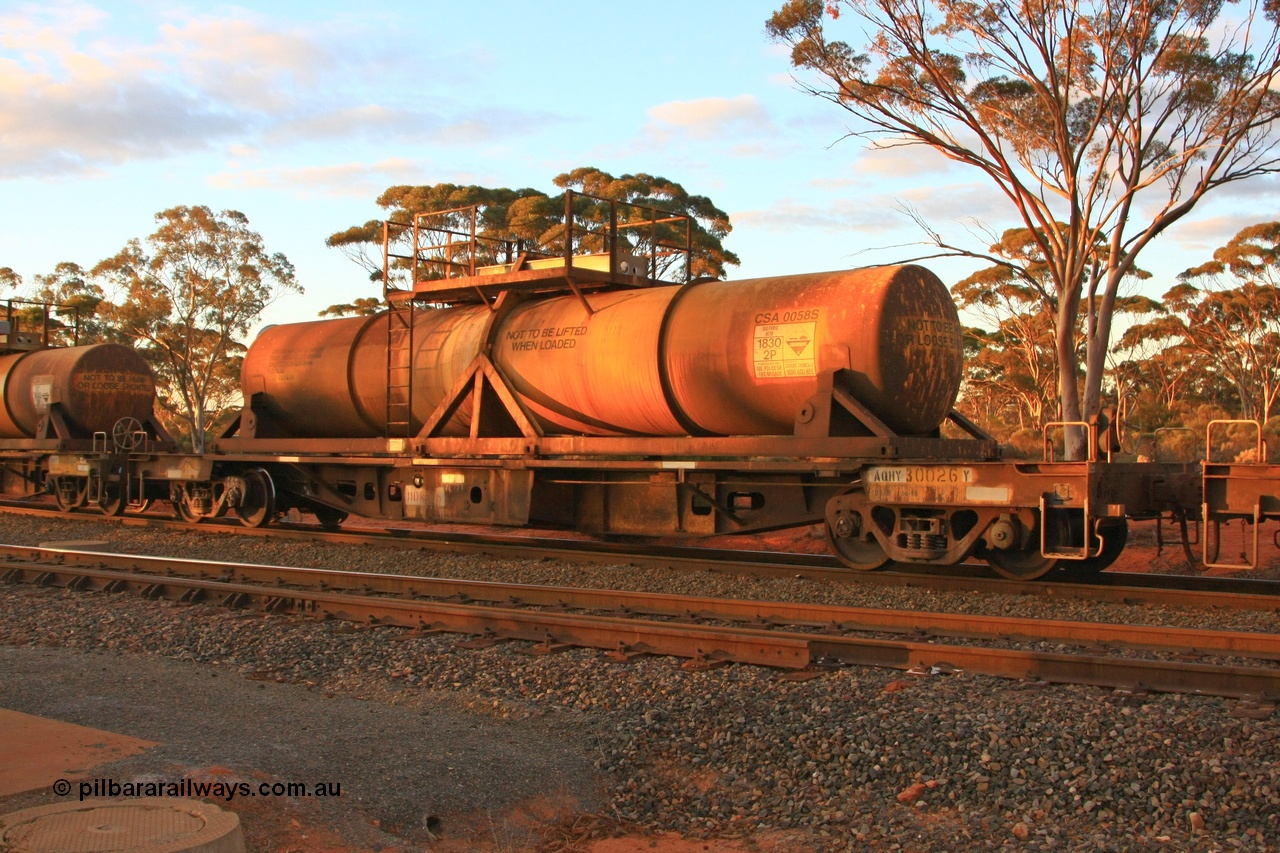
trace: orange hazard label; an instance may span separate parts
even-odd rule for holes
[[[753,352],[754,373],[756,378],[781,378],[816,376],[816,359],[815,322],[767,323],[754,325]]]

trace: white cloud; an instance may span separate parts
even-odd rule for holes
[[[105,12],[87,4],[54,2],[46,4],[28,4],[14,8],[9,14],[0,15],[0,49],[17,53],[29,61],[39,62],[45,54],[62,54],[72,52],[76,35],[97,29],[108,18]]]
[[[372,138],[382,142],[391,141],[407,142],[428,140],[442,145],[471,146],[531,131],[562,119],[552,113],[497,109],[487,110],[483,116],[451,115],[390,107],[378,104],[367,104],[310,114],[282,121],[264,134],[267,142],[276,143],[345,138]]]
[[[861,191],[879,196],[885,195],[880,188],[885,185],[886,179],[909,181],[946,172],[950,169],[951,162],[928,146],[903,146],[873,147],[863,150],[849,167],[854,176],[840,176],[812,178],[807,183],[814,188],[824,190],[846,190]],[[925,193],[931,192],[931,184],[926,184]],[[909,194],[918,190],[908,189],[902,192]]]
[[[837,200],[822,206],[803,203],[790,199],[784,199],[763,210],[734,211],[730,215],[737,227],[748,226],[770,231],[792,232],[797,231],[821,231],[845,233],[853,231],[875,234],[893,232],[909,221],[894,208],[874,207],[860,198]]]
[[[192,23],[179,39],[175,30],[148,44],[124,44],[103,34],[103,26],[109,19],[95,8],[81,5],[54,5],[47,7],[26,6],[0,21],[0,128],[0,177],[88,173],[129,160],[153,158],[207,148],[215,143],[243,136],[269,119],[246,105],[252,98],[227,99],[232,87],[249,88],[245,78],[260,73],[272,40],[269,33],[246,21],[226,21],[223,26]],[[228,61],[212,61],[210,52],[193,37],[200,34],[211,40],[219,34],[249,44],[243,49],[228,43],[231,59],[242,62],[240,74],[230,72]],[[260,80],[259,91],[272,90],[270,81]],[[277,54],[289,55],[276,43]],[[252,61],[256,49],[260,62]]]
[[[1246,227],[1267,221],[1267,217],[1247,214],[1228,214],[1192,221],[1183,221],[1171,227],[1166,235],[1182,249],[1203,252],[1207,258],[1214,250],[1224,245],[1241,230]],[[1272,219],[1278,218],[1273,214]]]
[[[785,199],[764,210],[735,211],[731,214],[735,223],[752,225],[775,231],[819,230],[833,232],[846,232],[852,229],[867,234],[880,235],[906,231],[914,238],[921,235],[907,211],[914,210],[935,230],[953,232],[958,222],[965,231],[974,231],[976,222],[992,230],[1009,221],[1010,212],[984,184],[971,183],[913,188],[899,193],[854,193],[821,206]]]
[[[715,97],[662,103],[646,110],[648,120],[634,138],[616,143],[609,142],[596,145],[588,154],[589,159],[621,159],[653,154],[656,149],[667,149],[668,161],[705,169],[706,163],[699,158],[696,162],[689,159],[690,141],[708,141],[713,147],[717,158],[728,156],[737,159],[777,159],[793,151],[796,146],[783,143],[766,110],[752,94],[732,97]]]
[[[29,69],[14,61],[0,61],[0,177],[81,172],[131,159],[156,157],[207,146],[210,140],[244,131],[248,123],[246,117],[228,113],[203,99],[160,81],[145,78],[128,69],[113,69],[84,57],[71,57],[60,75]]]
[[[563,121],[562,117],[549,113],[499,109],[485,110],[483,115],[456,118],[444,122],[431,133],[431,138],[437,142],[450,145],[473,145],[498,139],[522,136],[527,133],[533,132],[549,123]]]
[[[650,118],[661,124],[681,128],[696,136],[710,137],[736,127],[759,129],[767,127],[769,122],[765,111],[754,95],[744,94],[732,98],[714,97],[685,101],[672,101],[652,107],[647,112]]]
[[[1258,176],[1248,180],[1237,181],[1223,186],[1214,190],[1211,198],[1215,200],[1230,199],[1238,200],[1245,199],[1255,200],[1259,199],[1266,200],[1268,209],[1274,209],[1274,201],[1280,191],[1280,178],[1272,174]]]
[[[264,147],[357,138],[464,145],[519,136],[565,119],[551,113],[460,106],[444,98],[424,98],[420,89],[382,86],[392,71],[375,56],[363,56],[352,32],[312,31],[301,25],[279,26],[242,10],[223,17],[205,16],[174,23],[157,22],[149,37],[127,39],[109,32],[110,18],[90,5],[25,6],[0,17],[0,178],[39,175],[94,174],[119,163],[211,149],[227,151],[233,159]],[[372,103],[365,93],[371,80],[390,101]]]
[[[647,112],[651,121],[645,128],[645,134],[661,141],[667,141],[676,136],[709,139],[735,135],[768,133],[772,128],[768,115],[754,95],[746,94],[729,98],[713,97],[684,101],[671,101],[651,107]]]
[[[274,30],[249,19],[205,17],[190,21],[181,26],[161,25],[161,37],[154,49],[169,56],[187,83],[197,88],[212,100],[252,110],[286,110],[294,107],[302,90],[314,86],[331,70],[339,65],[338,58],[324,45],[299,33]]]
[[[210,177],[209,182],[212,186],[223,188],[284,190],[303,197],[315,195],[328,196],[347,196],[367,199],[377,195],[389,185],[405,183],[420,183],[426,179],[426,172],[417,162],[403,158],[389,158],[371,164],[349,163],[307,167],[250,169],[228,171]]]
[[[274,142],[308,139],[327,139],[365,135],[372,135],[384,138],[402,138],[433,133],[439,128],[440,120],[420,113],[373,104],[366,104],[306,115],[282,121],[267,133],[267,138]]]
[[[963,223],[967,229],[974,223],[979,223],[988,228],[1003,230],[1013,224],[1022,225],[1016,211],[1006,197],[988,182],[969,182],[943,185],[927,185],[914,187],[894,194],[893,198],[917,210],[931,226],[942,229],[953,223]]]

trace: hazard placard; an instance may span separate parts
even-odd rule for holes
[[[754,327],[753,354],[755,378],[784,378],[816,375],[816,359],[815,322],[758,324]]]

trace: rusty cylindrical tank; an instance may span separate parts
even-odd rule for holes
[[[589,295],[590,312],[576,296],[560,296],[518,304],[500,323],[490,355],[547,432],[597,435],[790,434],[797,409],[817,391],[819,374],[833,368],[849,368],[857,398],[898,433],[924,435],[939,425],[954,402],[962,376],[961,326],[946,287],[923,267],[905,266],[620,291]],[[280,420],[298,436],[360,437],[385,434],[388,319],[383,315],[265,328],[245,357],[242,376],[246,394],[265,390]],[[414,332],[414,427],[425,420],[479,351],[489,309],[478,307],[418,311]]]
[[[84,437],[100,431],[110,433],[119,419],[131,417],[143,424],[151,415],[155,397],[155,383],[150,368],[142,356],[128,346],[108,343],[73,347],[46,349],[0,355],[0,398],[4,402],[0,415],[0,438],[22,438],[34,436],[41,418],[48,413],[52,404],[58,404],[64,421],[73,432]]]
[[[242,362],[242,388],[246,401],[252,393],[266,392],[270,415],[288,434],[301,437],[372,437],[386,434],[389,326],[386,313],[377,315],[268,326],[259,333]],[[479,352],[489,311],[485,306],[415,311],[413,369],[413,428],[418,429]]]

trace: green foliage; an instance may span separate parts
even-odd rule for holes
[[[951,287],[958,306],[981,319],[992,330],[969,329],[975,345],[966,362],[965,398],[983,397],[996,434],[1003,435],[1014,429],[1040,429],[1047,421],[1060,419],[1060,399],[1057,388],[1059,367],[1055,335],[1058,305],[1038,239],[1025,227],[1006,230],[988,252],[1001,263],[977,271]]]
[[[66,331],[62,336],[65,343],[76,341],[83,344],[112,339],[112,331],[102,314],[105,296],[102,288],[90,280],[87,271],[74,262],[62,262],[56,265],[52,273],[34,276],[35,289],[31,299],[58,306],[51,320]]]
[[[1207,261],[1184,272],[1159,301],[1140,295],[1118,297],[1115,310],[1133,319],[1111,351],[1107,392],[1115,401],[1129,437],[1125,449],[1148,458],[1193,460],[1203,451],[1205,425],[1213,418],[1267,419],[1280,431],[1280,244],[1280,223],[1261,223],[1243,229]],[[995,266],[976,272],[951,288],[958,304],[993,330],[966,329],[966,380],[962,396],[965,411],[998,437],[1007,437],[1057,418],[1055,390],[1048,379],[1055,350],[1051,342],[1053,319],[1040,295],[1039,283],[1026,271],[1037,269],[1033,252],[1022,267]],[[1218,439],[1216,452],[1234,458],[1253,447],[1243,428],[1231,428]],[[1027,246],[1026,237],[1010,231],[992,251],[1005,258]],[[1278,459],[1280,441],[1268,441]]]
[[[740,262],[737,255],[723,248],[722,241],[732,230],[728,215],[714,205],[708,197],[691,195],[678,183],[643,173],[616,177],[593,167],[582,167],[556,177],[553,182],[562,189],[574,189],[590,195],[650,208],[669,213],[689,216],[692,221],[692,277],[706,276],[724,278],[726,265],[736,265]],[[586,204],[583,211],[574,213],[597,225],[604,224],[607,206]],[[659,239],[669,244],[677,241],[680,232],[668,225],[657,230]],[[644,221],[644,214],[632,211],[622,224]],[[642,251],[646,249],[644,231],[639,231],[636,238]]]
[[[99,309],[103,301],[102,289],[87,279],[87,273],[75,262],[59,262],[51,273],[36,275],[31,286],[24,288],[22,278],[10,268],[0,269],[0,286],[16,291],[7,297],[11,302],[12,318],[18,328],[30,332],[47,332],[50,345],[59,346],[89,343],[108,339],[110,330],[101,317]]]
[[[370,316],[379,312],[383,305],[382,300],[371,297],[356,298],[352,303],[337,304],[329,306],[317,314],[321,317]]]
[[[1280,223],[1263,223],[1243,229],[1224,246],[1215,251],[1213,260],[1184,271],[1177,284],[1165,293],[1161,313],[1148,322],[1132,326],[1121,339],[1122,347],[1150,343],[1161,350],[1151,361],[1176,362],[1182,374],[1201,386],[1200,398],[1210,397],[1203,388],[1231,388],[1229,396],[1215,395],[1228,410],[1245,419],[1266,419],[1280,403],[1280,289],[1275,282],[1280,271]]]
[[[531,188],[514,189],[444,183],[424,186],[392,186],[376,199],[390,222],[411,225],[415,215],[477,206],[476,234],[491,241],[479,241],[477,265],[504,262],[493,241],[517,241],[541,253],[556,254],[564,251],[565,194],[550,195]],[[692,217],[692,275],[724,277],[726,265],[738,265],[738,257],[724,248],[721,241],[732,230],[728,215],[714,206],[708,197],[689,194],[680,184],[643,173],[618,177],[588,166],[555,177],[557,187]],[[378,219],[330,235],[325,244],[341,250],[368,272],[372,281],[383,280],[383,224]],[[573,210],[575,237],[585,229],[602,227],[608,220],[608,205],[578,198]],[[633,249],[642,252],[651,246],[650,239],[672,242],[677,233],[669,224],[650,229],[624,229]],[[471,227],[470,210],[432,218],[430,224],[469,235]],[[586,252],[603,250],[599,238],[589,233],[573,249]],[[624,207],[620,225],[639,223],[643,218],[639,211]],[[443,275],[442,270],[428,274]]]
[[[211,416],[231,406],[238,394],[239,364],[245,347],[240,342],[267,306],[284,293],[300,293],[293,267],[282,253],[268,253],[259,234],[251,230],[244,214],[229,210],[216,214],[206,206],[172,208],[156,214],[157,230],[144,241],[133,239],[120,252],[94,266],[91,276],[114,287],[117,297],[102,314],[117,336],[133,341],[154,368],[161,404],[179,423],[193,450],[202,453]]]
[[[1010,454],[1025,459],[1038,460],[1042,458],[1044,453],[1043,443],[1044,439],[1042,430],[1025,428],[1015,431],[1009,438],[1008,446],[1014,452]]]

